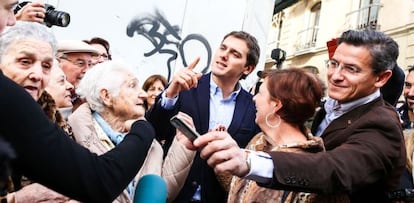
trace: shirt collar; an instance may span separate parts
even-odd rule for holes
[[[353,101],[348,102],[339,104],[339,107],[338,109],[334,108],[334,107],[338,106],[338,101],[334,99],[328,97],[325,104],[325,108],[328,114],[328,111],[339,111],[343,113],[346,113],[357,107],[370,102],[374,100],[379,97],[380,97],[380,90],[376,90],[375,92],[371,94]]]
[[[222,95],[222,91],[220,87],[217,86],[217,85],[212,78],[212,74],[210,77],[210,95],[214,95],[217,96],[218,94]],[[236,85],[235,89],[230,95],[228,98],[224,98],[224,100],[234,101],[240,92],[241,90],[241,86],[239,82]]]

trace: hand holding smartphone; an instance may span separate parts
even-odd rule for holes
[[[176,115],[170,119],[170,123],[176,128],[180,131],[192,142],[198,137],[200,136],[197,132],[181,119]]]

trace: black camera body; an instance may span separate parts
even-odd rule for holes
[[[54,25],[62,27],[66,27],[69,25],[70,21],[70,17],[69,13],[62,11],[55,10],[55,7],[49,4],[45,4],[45,9],[46,11],[44,19],[44,24],[49,27],[53,26]],[[15,10],[14,11],[15,14],[22,8],[27,4],[32,2],[28,1],[25,1],[20,3],[19,3]]]

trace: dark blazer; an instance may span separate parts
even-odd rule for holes
[[[59,127],[53,124],[40,107],[23,88],[6,77],[0,72],[0,136],[11,145],[17,157],[12,163],[14,169],[18,170],[31,179],[69,197],[86,202],[111,202],[121,193],[135,176],[145,160],[148,150],[153,140],[155,133],[151,125],[145,121],[138,121],[134,123],[129,134],[125,138],[117,147],[103,155],[98,156],[75,142]],[[0,164],[3,158],[0,149]]]
[[[148,111],[147,118],[153,125],[156,130],[156,135],[157,139],[167,139],[166,146],[170,144],[175,135],[175,128],[170,125],[169,119],[180,111],[189,114],[193,119],[197,131],[201,134],[207,133],[209,126],[209,115],[210,81],[211,73],[205,75],[200,79],[197,87],[187,91],[182,91],[173,110],[166,110],[161,107],[160,102],[160,97],[158,97],[156,103],[153,108]],[[205,161],[200,158],[199,154],[197,154],[184,186],[175,202],[188,202],[192,197],[195,192],[197,185],[201,184],[202,190],[202,202],[226,202],[227,195],[218,182],[213,170],[209,167]],[[228,131],[241,147],[245,147],[252,137],[259,131],[259,127],[255,123],[255,115],[256,111],[254,103],[252,100],[252,95],[243,89],[242,89],[236,99],[235,109],[232,121],[228,129]]]
[[[273,181],[267,187],[309,191],[320,193],[343,193],[348,194],[352,202],[387,202],[386,193],[396,189],[406,161],[405,147],[402,130],[397,113],[394,108],[387,103],[380,97],[370,103],[360,106],[336,119],[326,128],[322,135],[326,149],[326,153],[306,154],[293,154],[270,152],[275,166]],[[317,113],[313,126],[313,133],[321,122],[326,112],[323,110]]]

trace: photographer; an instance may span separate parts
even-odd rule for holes
[[[14,14],[17,20],[34,22],[43,23],[46,12],[45,5],[43,2],[39,1],[37,2],[26,2],[26,4],[19,4],[17,8],[18,12]]]
[[[15,14],[16,19],[21,21],[25,21],[36,22],[44,24],[49,27],[51,27],[54,25],[62,27],[67,27],[70,22],[70,17],[69,13],[62,11],[55,10],[55,7],[49,4],[39,1],[35,2],[25,1],[18,4],[13,10]]]

